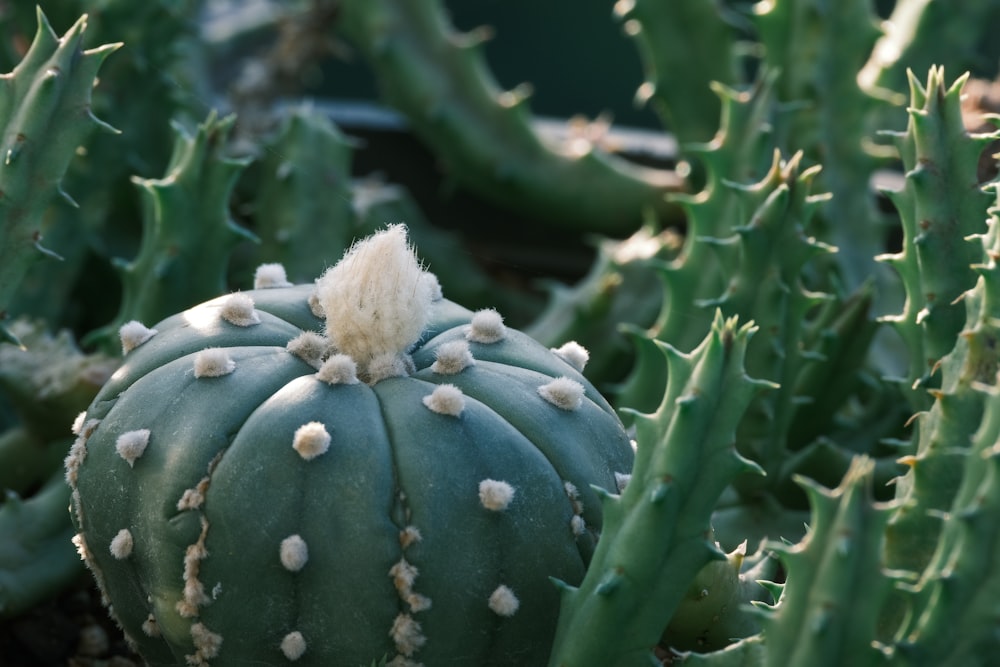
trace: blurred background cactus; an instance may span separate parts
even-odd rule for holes
[[[120,362],[115,329],[132,318],[151,323],[224,292],[251,288],[256,265],[280,261],[294,282],[311,281],[359,237],[401,221],[448,297],[472,310],[492,306],[548,347],[576,339],[591,353],[585,373],[634,429],[638,462],[627,485],[604,498],[605,536],[580,587],[566,587],[550,665],[728,664],[988,664],[996,651],[1000,571],[997,373],[997,141],[991,113],[1000,107],[997,0],[769,0],[753,3],[688,0],[446,2],[442,0],[154,0],[70,0],[42,5],[14,0],[0,10],[0,233],[0,654],[14,666],[131,655],[101,612],[80,601],[92,588],[73,547],[62,466],[73,424]],[[69,599],[78,609],[62,637],[30,632],[64,611]]]

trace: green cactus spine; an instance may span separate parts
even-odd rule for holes
[[[737,426],[753,396],[771,383],[750,379],[742,369],[746,345],[754,328],[718,315],[705,342],[688,355],[659,343],[669,365],[669,382],[660,407],[654,414],[636,416],[637,454],[631,477],[622,494],[603,493],[604,529],[584,581],[577,587],[563,583],[559,629],[548,664],[554,667],[653,665],[652,650],[696,574],[713,560],[725,560],[725,556],[711,540],[710,515],[724,489],[740,474],[761,469],[738,454],[733,445]],[[618,619],[631,619],[625,625]]]
[[[0,126],[3,132],[0,147],[0,274],[0,320],[4,317],[17,287],[31,264],[46,253],[42,245],[42,215],[57,193],[72,202],[61,186],[63,176],[77,149],[90,131],[96,128],[116,131],[92,114],[90,108],[91,93],[98,70],[106,57],[121,45],[111,44],[88,50],[80,48],[87,23],[86,16],[77,21],[62,38],[57,37],[39,8],[37,32],[29,50],[14,70],[0,79],[4,94],[0,97]],[[0,322],[0,339],[10,339],[10,331]]]
[[[572,346],[554,353],[504,325],[496,311],[470,312],[440,297],[436,281],[419,267],[397,226],[359,244],[314,285],[282,287],[284,277],[272,264],[257,274],[259,289],[226,296],[173,316],[150,330],[133,322],[121,331],[129,353],[121,370],[92,404],[67,463],[80,546],[125,630],[152,665],[182,664],[237,665],[257,660],[353,666],[388,653],[395,665],[506,664],[544,662],[553,631],[559,596],[546,575],[580,581],[600,527],[599,498],[591,485],[614,488],[617,473],[630,471],[633,454],[624,430],[611,408],[577,371],[586,356]]]

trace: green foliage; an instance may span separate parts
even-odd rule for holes
[[[488,30],[455,28],[439,0],[384,0],[275,4],[276,13],[201,43],[202,2],[78,0],[53,9],[54,24],[72,25],[60,39],[40,12],[4,14],[0,116],[0,310],[5,312],[0,369],[0,615],[12,617],[68,584],[81,569],[68,539],[72,532],[119,619],[150,664],[449,664],[654,665],[654,648],[690,665],[987,665],[998,652],[1000,483],[1000,330],[1000,218],[993,151],[998,133],[973,134],[983,121],[964,97],[969,69],[988,76],[996,67],[988,36],[997,3],[896,0],[883,24],[866,0],[768,0],[748,7],[722,2],[621,0],[607,14],[635,44],[646,81],[639,91],[678,144],[670,164],[641,165],[616,154],[614,134],[576,123],[558,138],[538,129],[523,85],[507,91],[489,70]],[[370,146],[331,122],[324,109],[273,98],[299,81],[254,81],[254,73],[324,71],[315,54],[342,50],[341,37],[358,50],[382,93],[441,167],[446,183],[419,191],[370,170]],[[417,248],[412,270],[344,271],[337,284],[370,306],[345,349],[386,329],[407,340],[388,354],[362,353],[352,371],[331,345],[344,313],[324,322],[309,282],[370,233],[403,222]],[[477,213],[442,223],[420,209],[455,192],[482,196],[511,228],[486,230]],[[508,336],[497,344],[464,340],[475,310],[495,306],[540,344],[489,317]],[[399,283],[428,269],[454,303],[438,300],[416,344],[407,335],[434,283]],[[332,438],[314,462],[292,448],[298,428],[316,423]],[[466,344],[477,362],[442,374],[438,355]],[[265,63],[237,60],[270,28],[279,33]],[[537,390],[560,375],[573,380],[555,392],[581,410],[554,408]],[[588,246],[593,263],[566,271],[562,256]],[[497,242],[518,252],[501,267],[486,259]],[[229,91],[242,119],[220,113]],[[616,412],[635,430],[634,455]],[[41,258],[41,237],[64,261]],[[53,202],[70,190],[79,209]],[[549,291],[539,315],[539,282]]]

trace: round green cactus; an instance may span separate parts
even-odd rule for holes
[[[125,362],[76,425],[78,439],[66,461],[79,549],[102,587],[113,614],[150,665],[232,665],[261,664],[368,665],[386,655],[390,666],[544,664],[555,628],[560,596],[548,577],[576,583],[582,578],[601,527],[600,504],[592,485],[612,489],[631,469],[633,453],[619,418],[579,372],[587,353],[572,344],[554,352],[504,325],[496,311],[471,312],[442,298],[435,278],[419,267],[400,227],[392,227],[359,244],[313,285],[290,286],[276,264],[260,268],[255,289],[209,301],[148,328],[135,322],[121,328]]]

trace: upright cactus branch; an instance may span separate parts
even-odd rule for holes
[[[558,630],[549,662],[550,667],[653,665],[651,652],[695,575],[709,562],[726,558],[710,540],[709,517],[722,491],[737,475],[760,468],[737,454],[733,445],[736,427],[754,394],[772,384],[747,377],[742,366],[747,343],[754,329],[718,314],[705,341],[689,355],[660,343],[669,365],[669,383],[659,409],[654,414],[636,416],[637,454],[631,477],[621,496],[603,493],[604,529],[586,576],[578,588],[562,584],[562,601]]]
[[[343,31],[358,45],[375,70],[388,103],[405,113],[415,133],[430,144],[447,168],[450,177],[479,194],[521,212],[526,212],[567,228],[623,236],[639,228],[644,210],[654,210],[662,218],[679,219],[678,210],[664,199],[664,194],[682,189],[683,182],[675,173],[634,165],[599,150],[589,141],[576,139],[563,146],[548,146],[532,129],[524,90],[501,91],[483,59],[484,31],[458,35],[452,27],[437,0],[347,0],[341,6]]]
[[[235,120],[234,116],[218,119],[213,112],[192,136],[178,125],[175,149],[165,177],[158,179],[134,179],[148,198],[143,221],[143,240],[138,256],[130,262],[118,261],[124,284],[123,302],[115,322],[92,335],[93,339],[110,339],[124,323],[132,320],[156,322],[170,314],[184,309],[211,295],[226,291],[227,263],[223,260],[240,241],[256,239],[251,233],[236,225],[229,212],[229,201],[236,179],[248,161],[225,156],[226,142]]]
[[[975,275],[971,266],[981,258],[981,248],[958,240],[983,231],[991,196],[983,191],[978,181],[977,169],[980,152],[998,135],[969,135],[962,122],[960,98],[966,75],[946,86],[943,69],[932,67],[925,86],[910,74],[911,101],[907,131],[896,138],[907,177],[903,191],[887,192],[899,212],[904,234],[903,249],[898,253],[879,257],[897,270],[906,291],[906,303],[902,313],[886,318],[906,342],[911,358],[907,386],[927,386],[940,359],[949,352],[966,319],[965,306],[955,300],[975,284]],[[910,393],[916,409],[928,404],[923,395]]]
[[[99,69],[106,57],[121,45],[112,43],[90,50],[82,50],[83,35],[87,25],[86,16],[82,17],[59,39],[39,7],[37,32],[29,50],[12,72],[0,77],[0,127],[3,133],[0,148],[0,320],[5,316],[13,295],[29,266],[47,252],[42,245],[42,215],[56,194],[72,202],[61,186],[61,180],[78,147],[93,128],[116,131],[94,116],[90,108],[91,92]],[[0,322],[0,341],[13,339],[6,327]]]
[[[655,110],[665,119],[666,125],[683,145],[696,142],[707,142],[714,136],[720,120],[721,110],[718,98],[712,94],[709,83],[735,87],[741,82],[736,51],[737,29],[727,21],[722,3],[717,0],[681,0],[667,3],[644,0],[623,0],[615,4],[615,12],[624,22],[626,33],[635,38],[646,69],[647,80],[638,91],[638,98],[651,101]]]

